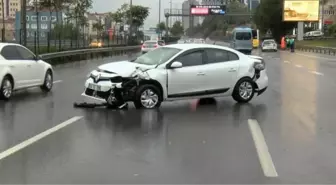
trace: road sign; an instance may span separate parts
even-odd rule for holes
[[[224,5],[191,5],[190,7],[190,11],[191,15],[224,15],[226,14],[226,6]]]

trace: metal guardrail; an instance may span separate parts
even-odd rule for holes
[[[336,53],[336,48],[321,47],[307,46],[302,46],[298,45],[297,47],[296,45],[296,49],[301,51],[310,52],[319,53],[321,54],[334,55],[335,57]]]
[[[322,36],[305,36],[304,35],[303,40],[325,40],[332,39],[336,39],[336,37],[332,37]]]
[[[43,54],[39,55],[44,60],[57,58],[64,57],[79,55],[98,53],[112,52],[119,51],[130,51],[138,49],[140,49],[140,46],[124,46],[120,47],[109,47],[101,48],[87,49],[83,49],[66,51],[50,53]]]

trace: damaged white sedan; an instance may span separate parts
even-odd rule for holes
[[[261,57],[246,55],[235,50],[223,46],[204,44],[176,44],[161,47],[147,53],[133,60],[108,63],[100,66],[89,74],[85,84],[85,90],[82,95],[99,101],[113,107],[123,105],[127,102],[134,102],[135,108],[155,108],[160,106],[163,101],[229,96],[238,102],[248,102],[253,98],[255,94],[260,95],[268,88],[268,78],[266,73],[265,62]]]

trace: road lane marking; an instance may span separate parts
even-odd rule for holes
[[[296,67],[301,68],[303,67],[300,65],[295,65]]]
[[[266,177],[278,177],[278,174],[276,170],[270,154],[263,134],[259,125],[257,121],[253,119],[249,119],[248,122],[248,123],[252,137],[254,141],[257,152],[261,166]]]
[[[57,80],[52,82],[55,83],[53,84],[64,82],[61,80]]]
[[[284,61],[284,63],[291,63],[288,61]]]
[[[49,129],[35,136],[20,143],[19,144],[0,153],[0,161],[19,151],[36,142],[53,133],[83,118],[83,116],[75,116]]]
[[[325,74],[315,71],[308,71],[311,73],[322,76]]]

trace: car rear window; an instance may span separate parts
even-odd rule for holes
[[[251,40],[252,36],[250,32],[236,32],[236,40]]]
[[[264,41],[264,44],[274,44],[276,42],[272,41]]]
[[[155,42],[146,42],[143,44],[148,45],[153,45],[158,43]]]

